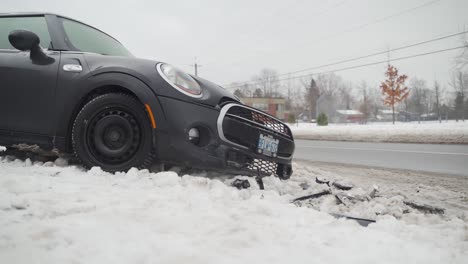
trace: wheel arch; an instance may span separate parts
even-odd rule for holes
[[[143,106],[148,105],[152,112],[157,129],[165,125],[164,121],[165,117],[157,96],[150,87],[135,77],[125,73],[119,73],[113,72],[111,73],[102,73],[89,77],[86,82],[88,85],[84,89],[79,89],[83,92],[78,96],[74,96],[74,98],[79,98],[72,111],[65,120],[66,126],[61,128],[65,130],[65,140],[64,144],[57,146],[60,150],[68,153],[72,151],[72,144],[71,140],[73,124],[78,114],[87,102],[100,95],[111,93],[123,93],[135,97]],[[153,129],[153,134],[155,134],[155,129]]]

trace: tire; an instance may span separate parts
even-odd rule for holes
[[[117,93],[111,93],[98,96],[86,103],[77,116],[74,122],[72,132],[72,144],[75,155],[80,162],[87,168],[98,166],[108,172],[127,171],[133,167],[141,169],[148,168],[151,166],[155,158],[152,136],[152,129],[148,115],[142,104],[136,99],[129,95]]]

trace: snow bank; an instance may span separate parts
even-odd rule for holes
[[[326,140],[349,141],[382,142],[422,143],[447,143],[468,144],[468,122],[444,122],[440,124],[438,122],[412,123],[397,123],[393,125],[390,123],[377,123],[364,125],[356,124],[331,124],[328,126],[318,126],[312,123],[289,124],[296,139]]]
[[[174,172],[151,173],[146,170],[131,170],[127,173],[108,174],[97,168],[87,171],[74,166],[65,167],[49,166],[0,157],[0,263],[230,263],[404,263],[466,263],[468,256],[467,222],[457,218],[443,219],[439,217],[429,217],[419,214],[417,222],[409,223],[388,215],[380,217],[377,222],[365,228],[350,220],[336,219],[326,213],[305,207],[297,207],[289,202],[301,188],[299,183],[304,181],[305,174],[287,182],[282,182],[275,178],[267,178],[265,182],[267,190],[261,192],[251,180],[252,189],[241,190],[228,186],[231,179],[224,177],[217,179],[186,175],[181,177]]]

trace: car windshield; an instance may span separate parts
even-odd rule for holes
[[[119,42],[110,36],[96,29],[81,23],[68,19],[62,18],[61,21],[66,34],[65,41],[69,47],[73,50],[86,52],[99,53],[97,54],[116,56],[133,57],[133,55]]]

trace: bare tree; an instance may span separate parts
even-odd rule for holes
[[[278,90],[280,86],[279,80],[278,78],[278,74],[275,70],[267,68],[263,68],[265,69],[262,69],[259,75],[255,75],[252,79],[255,81],[256,87],[257,88],[262,89],[263,93],[263,96],[268,97],[273,96],[273,95],[277,96],[279,91]]]
[[[344,84],[344,83],[339,86],[338,91],[338,100],[339,98],[338,106],[347,110],[350,110],[355,101],[352,91],[352,84],[350,83]]]
[[[366,123],[367,123],[371,113],[371,105],[368,93],[368,87],[366,82],[364,81],[362,81],[359,86],[359,89],[362,95],[362,99],[360,104],[359,107],[359,111],[363,113],[364,117],[363,122]]]
[[[465,119],[465,110],[466,106],[464,101],[466,96],[466,87],[468,84],[468,73],[464,73],[460,71],[456,72],[453,72],[452,79],[449,84],[453,89],[454,87],[455,93],[456,95],[454,104],[455,108],[456,120],[457,120],[457,122],[460,117],[464,123]]]
[[[318,112],[324,112],[328,116],[329,120],[334,120],[336,115],[336,111],[340,106],[341,101],[339,96],[340,94],[340,90],[344,84],[342,78],[334,73],[324,74],[317,75],[316,79],[315,79],[320,92],[320,96],[317,102],[318,107]]]
[[[258,88],[254,90],[252,98],[253,97],[255,97],[260,98],[264,96],[264,95],[261,89],[259,88]]]
[[[331,96],[335,96],[343,82],[342,78],[339,76],[333,73],[328,73],[330,74],[319,74],[316,79],[317,86],[319,87],[320,91],[321,94],[325,94]]]
[[[456,58],[455,63],[456,63],[456,67],[458,70],[462,70],[464,67],[468,65],[468,34],[463,34],[460,39],[460,42],[465,46],[460,53]]]
[[[240,98],[246,97],[245,96],[240,89],[236,89],[234,92],[234,95]]]
[[[442,120],[441,113],[441,92],[442,94],[441,88],[438,82],[436,80],[434,83],[435,107],[437,112],[437,116],[439,121],[440,124]]]
[[[252,87],[248,84],[244,84],[239,88],[242,94],[246,97],[252,97],[253,91],[252,92]]]
[[[412,93],[409,99],[409,108],[415,111],[418,115],[418,122],[419,124],[421,120],[421,116],[425,113],[425,107],[426,97],[428,93],[427,85],[425,80],[424,80],[416,77],[412,78],[410,82],[410,86],[412,91]]]

